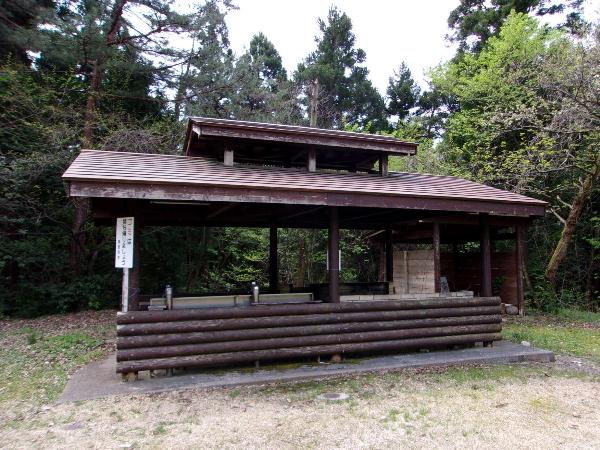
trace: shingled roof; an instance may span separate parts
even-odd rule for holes
[[[354,206],[472,212],[520,216],[543,216],[546,202],[455,177],[405,173],[393,173],[386,177],[367,174],[318,172],[289,168],[242,165],[226,166],[216,160],[198,157],[83,150],[63,175],[72,196],[151,199],[158,200],[225,201],[268,203],[290,203],[311,205]]]

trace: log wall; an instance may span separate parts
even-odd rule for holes
[[[434,348],[499,340],[501,328],[500,301],[498,297],[483,298],[458,298],[329,304],[268,305],[227,308],[209,308],[201,310],[135,311],[117,314],[117,372],[126,373],[167,368],[196,367],[210,367],[268,360],[388,351]]]

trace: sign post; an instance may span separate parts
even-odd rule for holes
[[[134,217],[125,217],[121,218],[117,218],[116,225],[116,231],[115,268],[123,268],[122,293],[122,311],[127,312],[129,308],[129,269],[133,267],[134,224]]]

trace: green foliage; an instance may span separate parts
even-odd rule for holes
[[[566,320],[578,323],[587,323],[600,324],[600,313],[596,312],[586,311],[578,309],[568,308],[562,308],[557,310],[555,314],[556,316]]]
[[[383,100],[368,78],[368,69],[362,65],[366,59],[365,50],[355,47],[356,38],[353,32],[351,19],[335,7],[330,7],[327,20],[319,19],[320,36],[316,37],[317,47],[299,66],[295,74],[296,80],[306,86],[308,100],[317,102],[317,126],[324,128],[340,128],[346,123],[364,128],[369,122],[374,131],[386,128],[385,105]],[[318,80],[318,95],[312,88]]]
[[[597,108],[595,83],[598,58],[598,40],[593,38],[589,43],[575,42],[560,31],[541,26],[537,20],[524,14],[511,13],[506,19],[497,36],[490,37],[478,53],[467,53],[432,72],[433,84],[438,91],[451,98],[459,106],[451,111],[446,124],[446,133],[438,148],[453,174],[547,200],[559,221],[549,218],[537,223],[533,230],[535,243],[531,242],[529,264],[534,290],[531,294],[532,302],[551,310],[570,304],[595,308],[594,292],[598,291],[596,258],[591,250],[594,233],[592,218],[597,212],[592,199],[597,188],[589,187],[582,191],[585,179],[591,187],[597,180],[597,119],[591,111]],[[547,284],[550,257],[565,235],[569,250],[560,261],[560,277]],[[582,252],[588,260],[589,264],[581,264]],[[577,211],[569,223],[566,218],[572,211]],[[577,209],[576,202],[588,206]]]
[[[422,93],[404,63],[390,80],[385,101],[371,83],[364,50],[357,48],[351,18],[333,6],[320,22],[316,46],[289,80],[276,46],[262,32],[253,37],[246,52],[238,57],[231,50],[225,16],[232,6],[229,1],[208,0],[189,14],[177,14],[167,0],[156,0],[125,9],[116,34],[109,36],[117,2],[65,2],[25,1],[26,8],[0,5],[0,39],[3,43],[0,54],[0,314],[28,316],[81,309],[117,306],[120,273],[113,268],[112,253],[114,241],[113,230],[92,225],[87,204],[67,198],[60,176],[79,150],[87,115],[93,115],[90,146],[103,150],[180,154],[187,114],[294,124],[308,124],[311,103],[316,105],[317,126],[367,132],[379,132],[420,143],[416,157],[390,158],[390,170],[462,176],[549,200],[555,214],[566,215],[600,142],[597,119],[584,112],[597,110],[595,77],[598,57],[597,37],[585,45],[537,23],[531,16],[509,12],[562,13],[569,9],[550,2],[462,2],[452,14],[451,24],[462,47],[459,57],[432,72],[432,84]],[[142,235],[142,293],[160,293],[169,282],[180,292],[246,291],[251,281],[268,284],[268,232],[263,229],[148,228]],[[556,291],[542,280],[546,262],[564,227],[551,217],[535,224],[528,244],[532,303],[552,311],[572,304],[591,309],[598,308],[600,228],[594,187],[582,213]],[[325,281],[326,232],[291,229],[279,231],[281,283],[301,286]],[[378,254],[365,241],[365,231],[342,231],[342,281],[375,281]],[[183,49],[164,39],[166,30],[190,44]],[[138,21],[142,19],[150,34],[138,36]],[[578,12],[578,1],[569,3]]]
[[[531,12],[538,16],[559,14],[564,16],[564,22],[561,26],[566,27],[575,32],[580,31],[584,24],[582,16],[581,17],[583,0],[571,0],[564,2],[556,2],[545,0],[494,0],[487,2],[483,0],[461,0],[459,5],[451,12],[448,18],[448,26],[453,32],[450,37],[451,40],[459,43],[460,52],[468,50],[478,52],[482,50],[489,38],[498,34],[503,24],[512,12],[527,14]]]
[[[536,21],[528,16],[515,14],[509,17],[499,36],[490,38],[486,47],[478,54],[465,54],[460,61],[447,64],[433,73],[434,84],[443,92],[453,95],[460,104],[460,110],[449,117],[445,139],[446,153],[459,170],[463,167],[469,169],[458,174],[482,181],[490,181],[510,189],[527,182],[534,173],[533,169],[548,168],[554,155],[551,138],[535,139],[536,133],[532,128],[532,123],[516,118],[509,124],[502,123],[500,118],[514,112],[525,111],[535,108],[548,117],[548,107],[539,96],[541,77],[539,62],[554,52],[563,51],[566,42],[560,33],[539,27]]]
[[[394,77],[390,77],[388,87],[386,92],[388,99],[387,111],[389,115],[396,116],[401,120],[407,117],[410,112],[417,104],[420,92],[420,89],[412,77],[411,71],[405,63],[402,63],[397,73],[395,72]]]
[[[258,68],[260,75],[263,80],[274,80],[281,81],[287,79],[287,74],[282,62],[281,56],[271,41],[261,32],[260,32],[251,39],[248,53],[252,57],[252,61]]]

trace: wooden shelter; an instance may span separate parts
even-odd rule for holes
[[[499,340],[500,322],[500,298],[493,297],[494,261],[493,243],[500,240],[514,242],[503,271],[512,271],[510,286],[500,290],[509,302],[523,310],[523,267],[526,229],[531,220],[544,214],[545,202],[454,177],[388,172],[388,156],[408,156],[416,154],[416,144],[389,137],[312,128],[204,118],[189,118],[183,156],[83,150],[63,175],[70,196],[90,198],[95,223],[113,226],[117,217],[135,217],[137,237],[141,226],[163,225],[262,227],[271,228],[269,293],[253,299],[249,294],[225,297],[173,299],[166,311],[145,311],[160,299],[147,300],[138,290],[140,268],[139,251],[135,251],[125,312],[118,314],[118,372],[131,373],[149,369],[215,365],[274,359],[432,347]],[[277,228],[328,228],[328,283],[318,289],[281,293],[278,285]],[[339,232],[340,228],[373,230],[373,240],[386,248],[382,262],[382,283],[356,286],[339,285]],[[399,272],[404,256],[425,249],[431,269],[430,282],[420,293],[411,292],[409,264]],[[447,252],[443,249],[476,240],[478,257],[457,264],[459,252]],[[469,283],[460,277],[467,271],[477,281]],[[445,288],[463,291],[460,295]],[[399,281],[404,275],[406,287]]]

